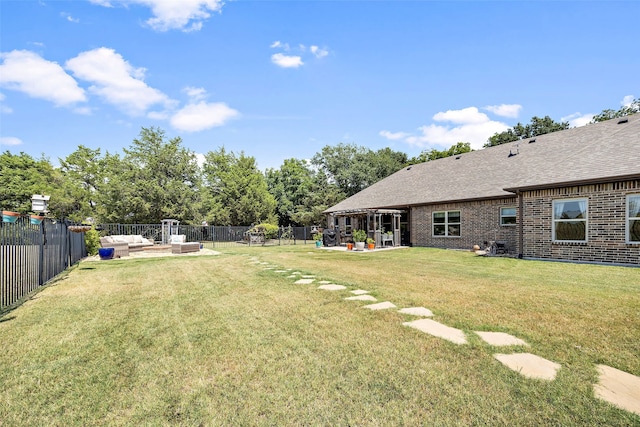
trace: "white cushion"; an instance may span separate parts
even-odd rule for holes
[[[186,240],[186,235],[171,235],[170,238],[170,243],[184,243]]]

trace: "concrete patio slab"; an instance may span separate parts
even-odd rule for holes
[[[473,331],[484,341],[489,344],[493,346],[508,346],[517,345],[528,346],[529,344],[525,342],[525,341],[507,333],[499,332]]]
[[[431,317],[434,315],[433,314],[430,310],[423,307],[413,307],[409,308],[404,308],[398,311],[403,314],[408,314],[416,316],[427,317]]]
[[[325,284],[318,287],[318,289],[320,289],[332,291],[342,290],[346,289],[346,286],[334,284]]]
[[[363,308],[369,309],[372,310],[381,310],[395,308],[397,307],[392,303],[387,301],[383,302],[364,306]]]
[[[301,285],[312,284],[314,281],[314,279],[310,279],[306,278],[308,279],[300,279],[293,283],[296,284],[303,284]]]
[[[518,353],[514,354],[494,354],[494,357],[504,365],[513,370],[528,378],[547,380],[551,381],[554,380],[561,365],[538,356],[528,353]]]
[[[597,365],[599,376],[599,383],[594,385],[594,393],[596,397],[606,401],[620,408],[636,414],[640,416],[640,377],[628,373],[605,365]]]
[[[370,293],[368,292],[370,291],[362,290],[354,290],[350,292],[355,295],[362,295]]]
[[[356,301],[376,301],[378,300],[374,297],[370,295],[359,295],[357,296],[349,297],[345,298],[345,300]]]
[[[419,330],[423,332],[449,341],[459,345],[467,343],[466,337],[463,331],[452,327],[450,327],[430,319],[420,319],[410,322],[404,322],[403,325]]]

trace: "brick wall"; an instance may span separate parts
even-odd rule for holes
[[[412,208],[410,218],[411,243],[416,246],[421,246],[451,249],[463,249],[470,250],[476,244],[484,248],[484,241],[499,240],[506,240],[509,253],[518,254],[518,226],[500,226],[500,207],[515,207],[517,213],[517,197],[503,199],[455,203],[421,206]],[[433,236],[432,225],[432,212],[459,210],[461,215],[461,228],[460,237],[451,237]]]
[[[640,245],[626,244],[626,196],[630,194],[640,194],[640,180],[531,191],[523,193],[523,203],[524,257],[580,261],[640,264]],[[552,201],[567,198],[588,198],[588,226],[586,243],[552,243]]]

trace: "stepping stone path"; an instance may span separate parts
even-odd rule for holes
[[[445,325],[429,319],[422,319],[409,322],[404,322],[403,325],[414,328],[426,333],[449,341],[459,345],[467,343],[466,337],[463,331]]]
[[[383,302],[375,304],[367,305],[362,308],[364,308],[372,310],[381,310],[385,309],[396,308],[396,307],[393,303],[386,301],[388,302]]]
[[[640,377],[628,373],[605,365],[598,365],[599,380],[598,384],[594,385],[594,392],[595,396],[612,404],[620,408],[634,413],[640,416]]]
[[[376,301],[378,300],[374,297],[370,295],[362,294],[364,295],[359,295],[345,298],[345,300],[356,301]]]
[[[598,383],[593,385],[595,397],[608,402],[624,410],[640,415],[640,377],[605,365],[597,365],[599,376]],[[560,364],[530,353],[516,353],[512,354],[493,354],[494,358],[504,365],[527,378],[550,381],[555,379],[560,368]],[[467,340],[464,331],[425,318],[403,323],[404,325],[460,345],[466,344]],[[530,346],[523,340],[504,332],[474,331],[484,342],[492,346]],[[304,275],[300,272],[287,270],[275,270],[276,273],[289,273],[288,278],[297,279],[294,284],[311,284],[316,280],[314,275]],[[432,317],[433,313],[425,307],[411,307],[398,310],[399,313],[423,317]],[[353,301],[378,301],[375,297],[368,295],[369,291],[359,289],[350,291],[354,296],[343,299]],[[347,286],[333,284],[326,280],[321,280],[318,289],[333,291],[346,290]],[[387,301],[361,307],[373,310],[379,310],[397,308],[393,303]],[[268,266],[269,262],[261,262],[256,258],[251,258],[248,263]],[[272,270],[277,267],[271,266],[263,269]]]
[[[561,365],[538,356],[528,353],[518,353],[514,354],[494,354],[494,357],[504,365],[526,377],[530,378],[546,380],[550,381],[555,379],[558,370],[560,369]]]
[[[325,284],[320,286],[319,285],[318,289],[328,290],[330,291],[345,290],[346,288],[346,286],[334,284]]]
[[[434,315],[433,314],[430,310],[423,307],[414,307],[410,308],[404,308],[400,310],[399,309],[399,313],[406,314],[414,315],[415,316],[427,317],[431,317]]]
[[[518,338],[506,333],[500,332],[489,332],[475,331],[475,333],[479,335],[482,340],[489,344],[493,346],[505,346],[518,345],[529,346],[526,342]]]

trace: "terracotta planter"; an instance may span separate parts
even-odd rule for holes
[[[30,215],[30,223],[34,225],[39,225],[41,224],[44,217],[36,215]]]
[[[373,250],[375,249],[375,245],[374,243],[370,243],[367,245],[368,249],[369,250]]]
[[[353,249],[353,243],[347,243],[346,246],[348,251],[354,250]]]
[[[20,216],[20,214],[16,212],[8,211],[2,211],[2,218],[3,222],[11,223],[15,223],[16,221]]]

